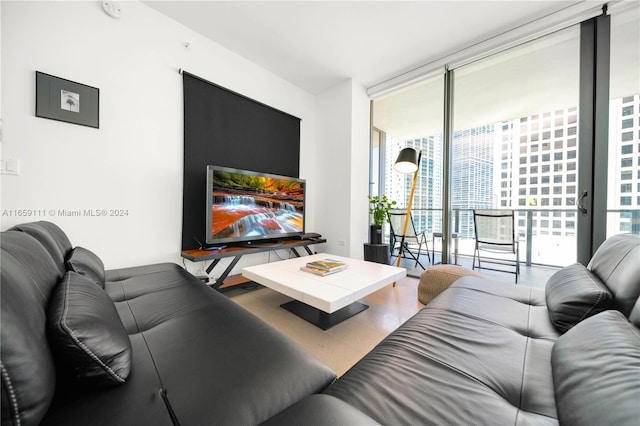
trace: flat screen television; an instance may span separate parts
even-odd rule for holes
[[[238,243],[252,244],[266,240],[275,240],[302,235],[305,231],[305,180],[296,178],[245,170],[235,169],[212,165],[207,165],[207,224],[206,243],[210,246]]]

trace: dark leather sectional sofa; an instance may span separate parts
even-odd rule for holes
[[[335,379],[335,374],[315,357],[280,333],[220,294],[204,285],[178,265],[168,263],[100,272],[100,261],[82,248],[73,248],[67,237],[56,225],[46,222],[36,222],[18,226],[1,234],[1,294],[2,424],[25,425],[39,424],[74,425],[213,425],[258,424],[307,396],[321,392]],[[75,342],[58,332],[52,322],[63,323],[68,335],[75,335],[89,347],[73,348]],[[130,347],[119,348],[118,338],[124,335],[130,342]],[[70,282],[60,298],[60,287]]]
[[[640,419],[640,236],[614,236],[602,245],[587,268],[573,264],[551,277],[545,291],[471,277],[460,279],[376,347],[340,379],[317,358],[233,302],[205,286],[176,264],[163,264],[105,271],[99,258],[83,247],[73,247],[64,233],[50,222],[34,222],[15,227],[1,234],[1,332],[2,424],[111,425],[251,425],[426,424],[523,425],[527,424],[638,425]]]

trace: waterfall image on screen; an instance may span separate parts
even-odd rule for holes
[[[210,179],[211,215],[211,241],[237,241],[293,235],[304,232],[304,180],[259,173],[221,168],[215,168],[207,174]]]

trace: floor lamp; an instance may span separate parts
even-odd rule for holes
[[[407,231],[408,224],[411,219],[411,211],[417,179],[419,171],[419,166],[422,153],[422,149],[418,152],[412,148],[405,148],[400,151],[393,168],[398,172],[404,174],[414,173],[410,195],[408,201],[401,242],[397,259],[397,267],[400,267],[405,238]],[[392,287],[396,287],[396,282],[394,282]]]

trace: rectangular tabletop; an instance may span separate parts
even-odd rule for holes
[[[334,312],[406,276],[406,269],[387,265],[322,253],[319,254],[259,265],[244,268],[242,272],[243,276],[267,287],[328,313]],[[348,269],[323,277],[299,270],[309,262],[328,258],[337,260],[348,264]]]

